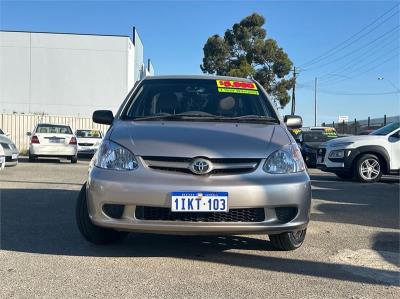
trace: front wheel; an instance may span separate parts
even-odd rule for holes
[[[31,154],[31,152],[29,152],[28,161],[31,162],[36,162],[37,158],[36,156]]]
[[[378,157],[374,155],[370,154],[365,154],[358,159],[355,166],[355,174],[357,178],[360,182],[367,183],[371,183],[379,181],[382,175],[382,166],[380,161]]]
[[[91,221],[89,215],[87,206],[86,191],[86,182],[82,187],[80,192],[78,198],[76,206],[76,219],[79,231],[86,240],[97,245],[108,244],[114,243],[120,241],[126,237],[128,233],[126,232],[121,232],[117,231],[96,226]]]
[[[294,250],[298,248],[303,244],[306,234],[306,229],[302,230],[292,232],[288,232],[276,235],[269,235],[269,238],[273,246],[277,249],[287,251]]]
[[[78,159],[77,155],[73,156],[70,158],[71,163],[73,164],[77,163]]]

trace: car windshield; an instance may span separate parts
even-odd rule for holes
[[[66,134],[72,134],[72,131],[70,127],[69,126],[61,125],[52,125],[44,124],[40,124],[37,126],[36,133],[47,133]]]
[[[390,134],[392,132],[400,127],[400,123],[399,122],[395,122],[387,125],[370,133],[370,135],[380,135],[382,136]]]
[[[98,130],[77,130],[76,133],[76,137],[81,138],[102,138],[102,135],[100,131]]]
[[[3,131],[2,130],[1,128],[0,130],[0,135],[5,135]]]
[[[337,137],[336,133],[332,132],[331,132],[311,131],[309,132],[303,132],[302,134],[303,142],[325,142],[335,138],[337,138]]]
[[[187,120],[220,121],[245,121],[279,122],[274,110],[268,100],[258,88],[255,83],[244,81],[216,80],[199,79],[159,79],[155,80],[144,80],[130,100],[121,118],[133,120]]]

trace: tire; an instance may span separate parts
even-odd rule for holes
[[[337,177],[341,178],[339,179],[349,180],[353,178],[354,177],[353,173],[349,172],[351,173],[335,173]]]
[[[73,155],[70,159],[70,160],[72,164],[76,164],[78,160],[78,158],[76,154],[74,157]]]
[[[295,232],[288,232],[276,235],[269,235],[269,238],[273,246],[274,247],[279,250],[288,251],[294,250],[299,248],[303,244],[306,234],[306,229]]]
[[[29,151],[28,161],[31,162],[36,162],[37,161],[37,157],[34,155],[32,155]]]
[[[86,240],[94,244],[99,245],[110,244],[118,242],[122,240],[127,236],[128,232],[121,232],[96,226],[90,220],[87,206],[86,191],[86,182],[82,187],[77,200],[76,209],[76,219],[79,231]]]
[[[354,169],[355,173],[355,176],[359,182],[366,183],[371,183],[379,181],[382,175],[383,166],[382,163],[378,157],[372,154],[364,154],[356,161]]]

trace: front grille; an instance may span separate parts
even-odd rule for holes
[[[171,212],[170,208],[137,206],[135,212],[135,217],[140,220],[150,220],[173,221],[196,222],[261,222],[265,220],[265,213],[263,208],[232,209],[227,212]]]
[[[18,160],[16,159],[12,159],[12,156],[6,156],[5,159],[6,162],[13,162]]]
[[[91,146],[94,144],[92,143],[78,143],[79,146]]]
[[[280,207],[282,208],[277,208],[275,209],[276,215],[279,221],[285,223],[289,222],[294,219],[297,214],[297,210],[298,211],[296,207]]]
[[[260,163],[261,159],[246,158],[219,158],[211,159],[205,158],[213,164],[213,170],[206,175],[220,175],[239,174],[251,172],[255,170]],[[190,168],[191,164],[195,158],[177,157],[170,157],[148,156],[142,156],[143,161],[148,167],[152,169],[173,172],[177,172],[190,174],[194,174]]]

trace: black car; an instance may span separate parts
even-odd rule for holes
[[[317,151],[319,146],[323,143],[338,137],[335,131],[329,130],[309,130],[307,131],[302,131],[298,136],[297,140],[301,150],[304,160],[309,168],[316,167],[317,161]]]

